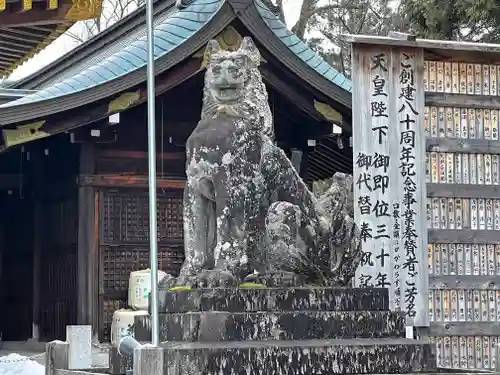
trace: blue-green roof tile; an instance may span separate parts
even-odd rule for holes
[[[271,11],[261,0],[256,0],[256,5],[259,12],[264,21],[277,37],[293,52],[303,61],[316,71],[334,84],[349,92],[352,90],[352,81],[346,77],[331,66],[322,58],[311,49],[307,44],[300,40],[297,36],[287,29],[286,25],[281,22],[276,14]]]
[[[88,89],[131,72],[145,66],[147,62],[147,38],[143,36],[117,51],[112,55],[94,65],[87,68],[82,71],[36,93],[5,104],[0,107],[13,106],[57,97]],[[175,9],[171,11],[169,16],[161,20],[154,28],[155,45],[154,54],[156,59],[163,57],[172,50],[183,43],[196,33],[213,17],[224,2],[224,0],[196,0],[184,9]]]
[[[115,41],[112,45],[78,66],[71,68],[57,80],[47,84],[45,88],[35,93],[5,104],[0,107],[14,106],[53,98],[85,90],[125,75],[145,66],[147,62],[147,38],[144,27],[132,32],[131,36],[124,36],[124,42]],[[190,5],[183,9],[172,8],[154,18],[154,54],[155,60],[161,58],[196,34],[217,12],[221,7],[225,0],[194,0]],[[305,43],[291,32],[287,28],[271,10],[260,0],[255,0],[257,8],[264,21],[273,33],[295,54],[309,66],[334,84],[350,92],[352,88],[352,82],[327,63]]]

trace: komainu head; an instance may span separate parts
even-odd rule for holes
[[[216,40],[211,40],[206,48],[205,59],[207,63],[206,82],[207,87],[214,102],[219,105],[234,104],[241,100],[245,97],[246,91],[252,75],[252,70],[256,69],[260,62],[260,54],[251,38],[245,37],[242,41],[240,48],[235,51],[227,51],[222,49]]]

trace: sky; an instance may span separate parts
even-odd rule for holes
[[[77,46],[79,44],[73,38],[67,35],[62,35],[51,44],[35,56],[16,69],[9,78],[9,80],[17,80],[27,76],[35,72],[54,61]],[[287,25],[293,25],[299,17],[301,2],[300,0],[285,0],[284,4],[284,8]],[[81,26],[77,23],[68,31],[78,35],[78,28]]]

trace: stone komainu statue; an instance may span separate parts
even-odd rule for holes
[[[205,81],[202,118],[186,143],[186,169],[187,179],[184,195],[184,220],[185,260],[178,279],[165,279],[166,286],[235,286],[244,281],[262,283],[269,286],[310,284],[327,285],[344,285],[348,283],[362,258],[358,230],[353,220],[352,178],[342,174],[336,174],[330,187],[316,197],[302,180],[283,151],[273,143],[273,123],[266,90],[259,71],[260,55],[251,38],[244,38],[238,51],[224,51],[214,39],[208,44],[205,55],[207,66]]]

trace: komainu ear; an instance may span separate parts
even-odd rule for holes
[[[247,55],[254,66],[259,66],[260,64],[260,53],[257,48],[252,39],[252,38],[248,37],[244,37],[240,46],[239,50],[243,52]]]
[[[206,48],[205,51],[203,59],[203,64],[204,66],[208,66],[210,62],[211,58],[212,55],[220,53],[222,49],[217,40],[211,39],[208,43]]]

